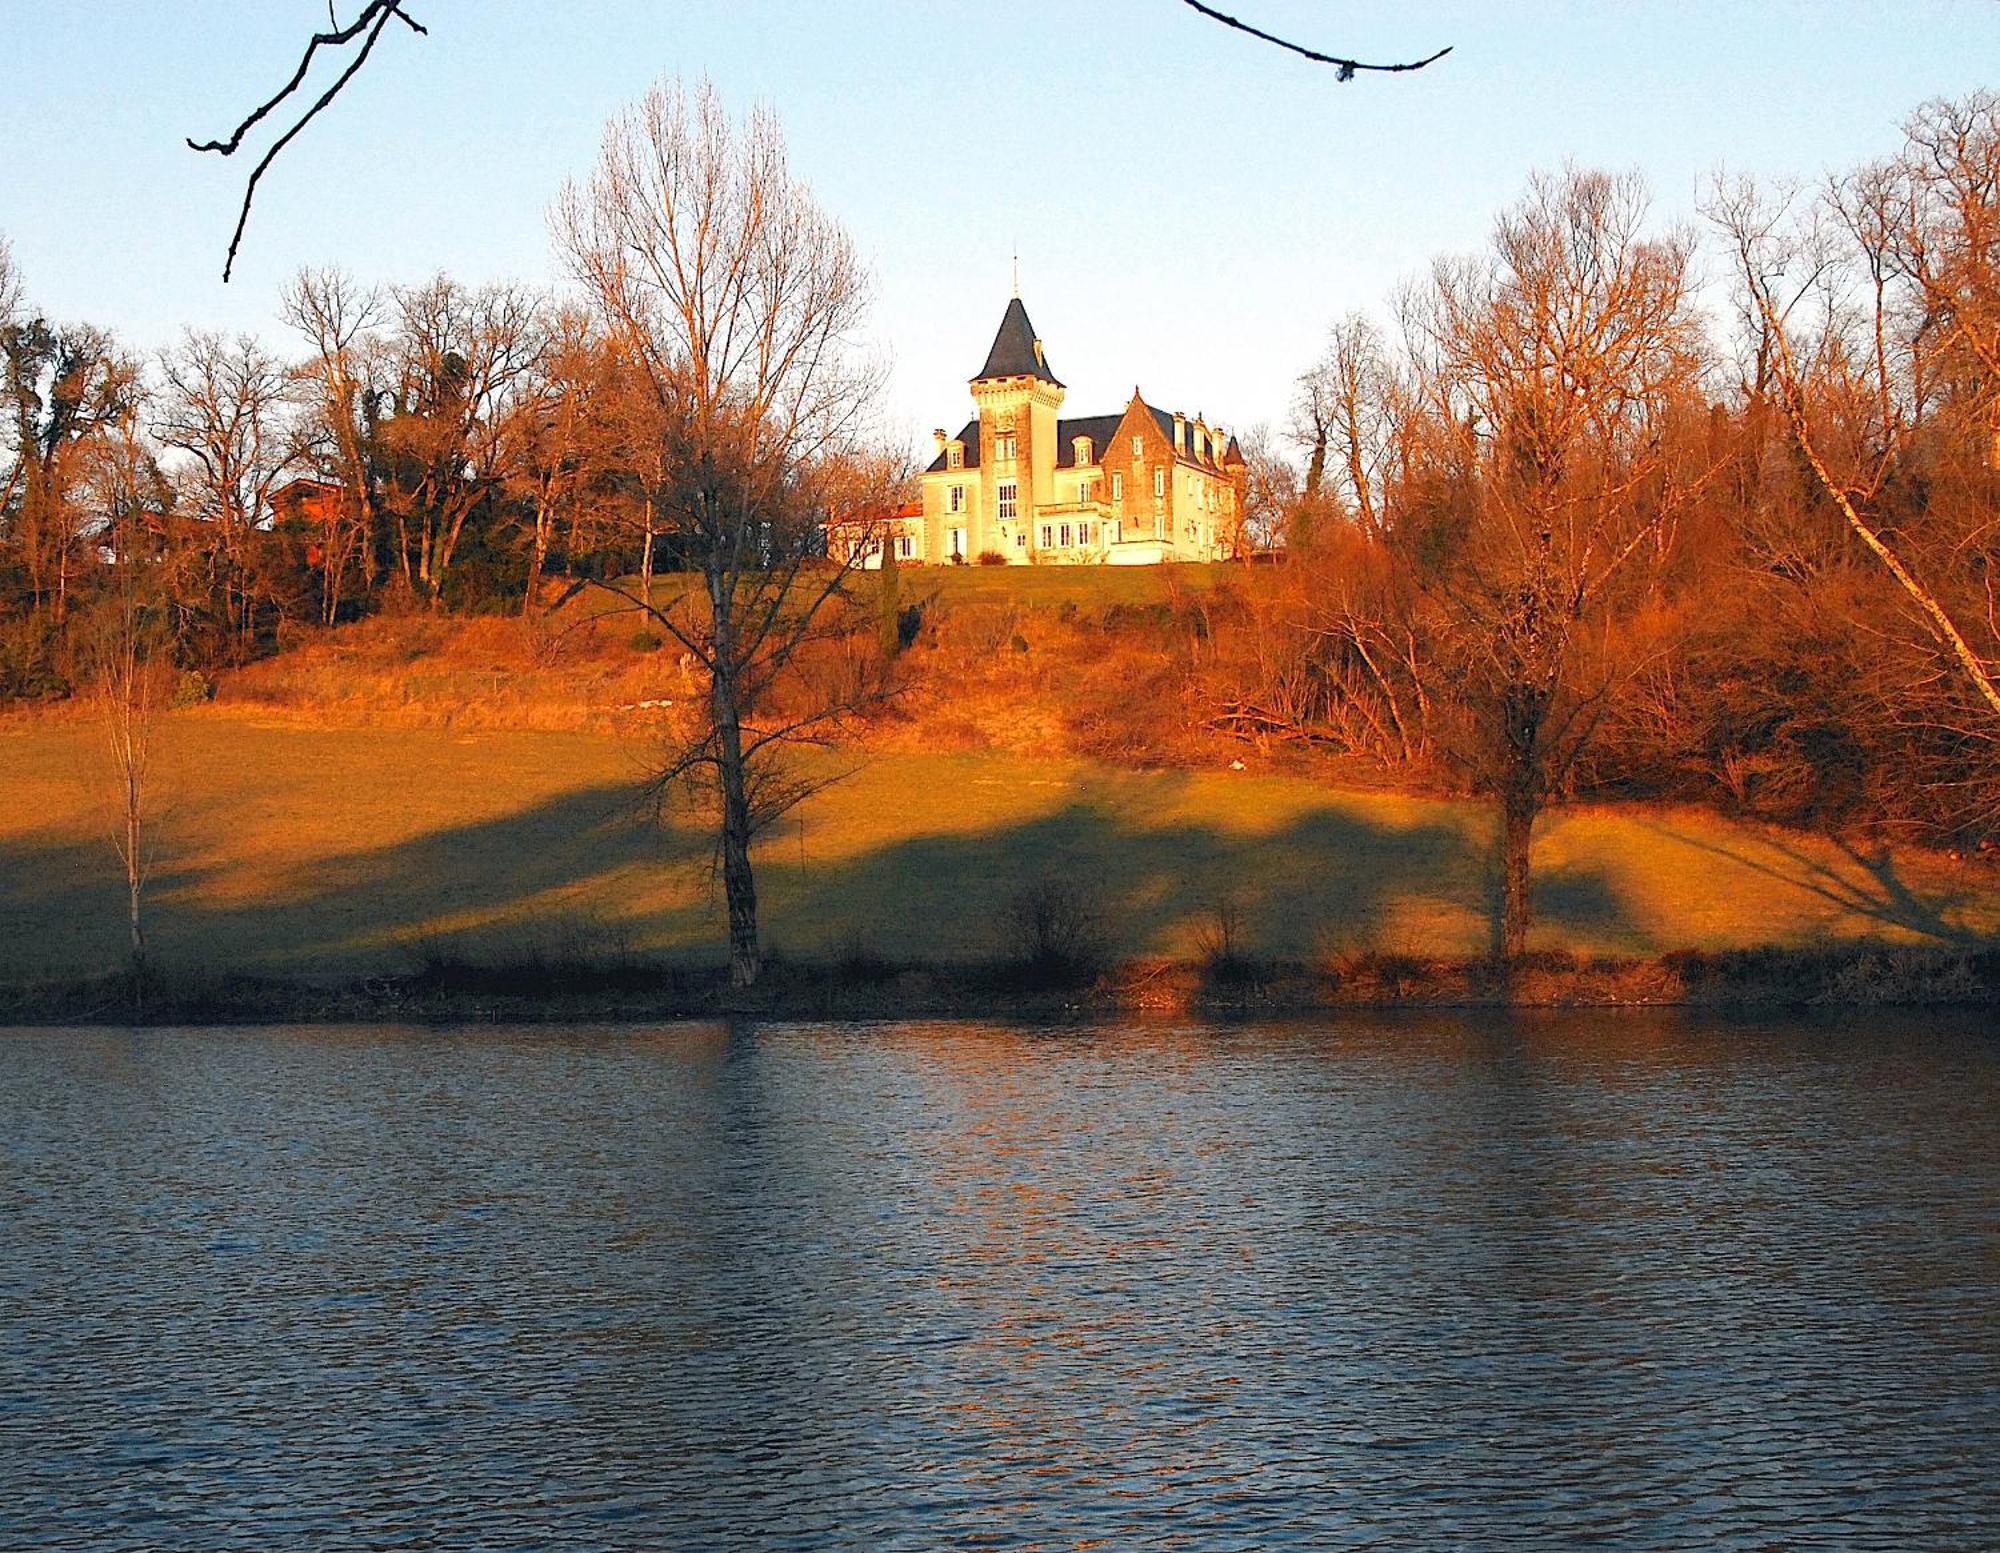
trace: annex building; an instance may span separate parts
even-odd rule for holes
[[[1241,528],[1246,466],[1237,444],[1221,427],[1148,405],[1137,390],[1122,413],[1062,418],[1065,394],[1018,296],[1009,301],[984,365],[970,383],[974,415],[955,435],[936,431],[936,456],[922,476],[921,514],[911,505],[892,518],[888,538],[899,559],[944,564],[958,562],[1146,564],[1220,559],[1233,554]]]

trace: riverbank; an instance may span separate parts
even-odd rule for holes
[[[1488,959],[1437,960],[1359,953],[1317,966],[1250,960],[1138,960],[1095,974],[1004,962],[969,966],[919,966],[880,961],[773,963],[757,988],[731,988],[720,969],[657,966],[438,961],[410,974],[319,980],[154,972],[0,987],[0,1024],[524,1023],[634,1022],[730,1016],[869,1020],[920,1017],[982,1017],[1037,1020],[1141,1014],[1240,1017],[1381,1009],[1677,1007],[1731,1009],[1910,1007],[2000,1007],[2000,950],[1859,944],[1807,950],[1688,951],[1647,958],[1587,958],[1546,951],[1505,965]]]

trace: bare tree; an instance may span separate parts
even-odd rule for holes
[[[142,986],[148,963],[142,900],[154,858],[156,806],[151,777],[157,717],[162,704],[168,641],[160,595],[161,539],[157,526],[163,483],[149,451],[132,435],[101,437],[91,446],[87,479],[96,546],[108,560],[108,585],[89,615],[82,643],[89,676],[87,701],[100,728],[112,843],[124,873],[130,968],[136,987]]]
[[[1246,468],[1242,500],[1231,513],[1231,526],[1217,536],[1235,558],[1249,561],[1258,550],[1273,548],[1286,542],[1289,517],[1298,502],[1298,471],[1291,461],[1275,449],[1269,428],[1261,423],[1244,433],[1239,444]]]
[[[605,382],[603,348],[589,315],[577,309],[561,309],[550,318],[545,352],[538,371],[502,433],[513,443],[502,461],[529,507],[528,566],[522,609],[529,616],[537,607],[542,581],[564,515],[573,535],[598,473],[591,454],[601,448],[602,438],[593,435]]]
[[[1441,264],[1408,322],[1440,457],[1476,473],[1473,501],[1435,563],[1447,673],[1473,724],[1471,757],[1500,799],[1500,948],[1510,956],[1523,950],[1530,918],[1529,850],[1536,816],[1589,739],[1615,661],[1585,673],[1579,651],[1610,614],[1635,563],[1663,552],[1664,527],[1687,492],[1675,465],[1672,421],[1688,408],[1702,365],[1703,341],[1687,292],[1692,240],[1684,233],[1644,236],[1647,196],[1638,178],[1572,169],[1535,179],[1525,200],[1498,218],[1490,257]]]
[[[661,600],[624,588],[613,590],[680,642],[709,682],[701,726],[659,764],[654,787],[691,780],[715,803],[720,868],[728,910],[731,982],[742,987],[757,980],[762,965],[751,849],[754,838],[810,789],[780,758],[786,746],[840,715],[838,704],[776,712],[773,687],[826,625],[827,607],[841,596],[852,558],[824,558],[824,519],[830,508],[865,509],[866,492],[849,483],[879,382],[853,348],[869,289],[849,237],[790,173],[778,127],[762,112],[735,126],[707,86],[690,98],[677,86],[661,86],[607,127],[597,167],[587,183],[566,189],[555,215],[556,230],[576,277],[643,385],[661,476],[650,496],[697,575],[698,597]]]
[[[1786,191],[1764,196],[1746,179],[1718,187],[1708,207],[1735,257],[1742,304],[1766,368],[1753,388],[1752,409],[1772,402],[1824,501],[1902,595],[1911,629],[1869,627],[1898,665],[1885,694],[1910,736],[1905,759],[1920,764],[1937,747],[1955,773],[1966,749],[2000,747],[2000,617],[1990,563],[2000,390],[2000,98],[1980,93],[1962,104],[1931,103],[1917,113],[1903,155],[1834,183],[1816,206]],[[1977,782],[1960,817],[1990,824],[1993,782]],[[1953,447],[1963,448],[1972,479],[1947,478]],[[1844,250],[1825,242],[1828,231],[1845,237]]]
[[[1350,312],[1331,328],[1325,353],[1308,377],[1314,381],[1321,404],[1322,422],[1340,478],[1341,493],[1355,522],[1370,535],[1379,531],[1381,471],[1393,441],[1399,387],[1380,330],[1365,315]]]
[[[395,475],[400,565],[419,593],[436,606],[469,519],[480,503],[494,501],[514,472],[513,458],[525,448],[511,433],[513,416],[525,409],[547,343],[540,299],[516,286],[467,287],[440,275],[425,285],[394,290],[397,327],[391,346],[399,383],[397,413],[379,425],[379,437]]]
[[[272,493],[299,464],[302,447],[284,417],[292,396],[288,371],[249,335],[229,340],[217,333],[192,331],[160,359],[165,391],[157,403],[154,430],[162,444],[186,456],[185,513],[207,525],[209,583],[237,657],[247,652],[253,634],[258,571],[252,551],[254,536],[270,511]]]
[[[339,501],[324,504],[319,550],[322,620],[329,625],[335,621],[351,567],[360,566],[364,580],[373,581],[379,505],[376,436],[379,344],[374,333],[382,314],[381,296],[340,271],[305,269],[286,288],[280,303],[283,319],[307,344],[311,353],[295,371],[305,398],[307,451],[321,469],[330,472],[340,488]]]

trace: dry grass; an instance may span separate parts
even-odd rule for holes
[[[239,697],[169,717],[159,746],[160,791],[169,804],[152,893],[154,950],[168,967],[295,976],[407,971],[433,956],[537,945],[570,961],[600,953],[687,964],[720,955],[720,917],[698,865],[705,851],[694,833],[654,834],[639,824],[630,794],[651,742],[643,714],[609,715],[612,730],[317,725]],[[769,941],[797,959],[866,955],[897,963],[979,961],[1003,952],[1008,901],[1046,874],[1080,880],[1092,891],[1114,955],[1200,958],[1212,944],[1216,902],[1229,901],[1244,955],[1338,969],[1343,955],[1476,958],[1490,947],[1489,818],[1483,806],[1334,788],[1267,770],[1121,770],[1076,758],[931,750],[848,757],[860,766],[763,844],[759,879]],[[1540,951],[1617,958],[1854,940],[1962,946],[2000,931],[2000,883],[1991,872],[1924,853],[1866,852],[1729,822],[1703,811],[1579,808],[1552,814],[1537,842]],[[0,721],[0,980],[87,974],[117,965],[122,954],[118,864],[87,794],[93,731],[75,718]]]
[[[632,623],[576,609],[549,623],[509,616],[450,619],[420,615],[376,618],[334,630],[305,632],[284,654],[220,676],[217,701],[221,706],[307,725],[503,729],[608,729],[624,725],[634,709],[661,711],[698,690],[677,648],[634,642],[641,635]]]

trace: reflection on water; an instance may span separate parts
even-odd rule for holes
[[[510,1547],[731,1548],[1773,1547],[1990,1549],[2000,1545],[2000,1046],[1979,1025],[1697,1026],[1663,1015],[1399,1019],[1311,1027],[1028,1032],[941,1025],[526,1032],[245,1031],[0,1033],[0,1546],[46,1548]]]

